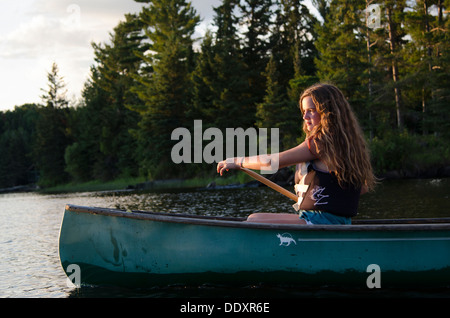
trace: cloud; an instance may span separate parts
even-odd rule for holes
[[[0,35],[0,70],[1,68],[0,86],[6,88],[0,98],[0,109],[10,109],[15,105],[19,105],[30,102],[40,102],[41,88],[46,88],[46,75],[50,71],[53,61],[58,64],[61,76],[63,76],[67,85],[68,97],[79,96],[89,75],[90,67],[94,62],[94,51],[90,43],[105,43],[110,39],[109,35],[127,13],[138,13],[145,4],[138,3],[132,0],[1,0],[0,7],[3,16],[0,22],[2,31]],[[196,39],[203,36],[213,16],[213,11],[212,7],[220,5],[221,0],[193,0],[192,4],[203,20],[197,29]]]
[[[57,63],[67,86],[69,98],[80,95],[82,89],[89,75],[90,67],[94,62],[94,51],[90,42],[107,42],[110,34],[126,13],[139,12],[142,5],[130,0],[88,0],[27,0],[26,5],[18,1],[2,1],[2,13],[8,13],[2,23],[6,26],[0,36],[0,66],[2,73],[0,80],[0,85],[5,88],[0,100],[0,107],[4,109],[30,102],[40,102],[41,88],[46,88],[46,74],[50,71],[52,62]],[[11,17],[14,13],[15,18]]]
[[[109,34],[123,17],[125,13],[139,12],[143,5],[131,0],[126,1],[122,0],[55,0],[51,1],[45,0],[35,0],[27,9],[25,14],[27,18],[19,24],[17,28],[5,35],[0,35],[0,58],[10,59],[21,58],[36,58],[48,56],[54,59],[67,57],[71,55],[75,57],[85,55],[87,59],[92,59],[92,53],[91,42],[104,42],[108,40]],[[197,29],[198,38],[203,36],[212,18],[212,6],[216,1],[195,0],[192,5],[201,13],[203,20]]]
[[[127,3],[130,11],[138,11],[141,6],[132,5],[135,1],[100,1],[79,1],[75,4],[71,0],[53,1],[37,0],[33,4],[25,15],[29,18],[20,24],[16,29],[5,36],[0,37],[2,47],[0,57],[7,58],[31,58],[46,55],[64,55],[73,54],[79,56],[80,48],[89,49],[92,41],[98,42],[106,40],[108,35],[127,11]]]
[[[88,27],[95,23],[102,26],[109,25],[114,26],[118,23],[118,19],[128,12],[138,12],[143,5],[132,0],[55,0],[51,1],[47,0],[35,0],[33,7],[30,11],[31,14],[39,14],[64,16],[75,16],[79,14],[84,21],[83,23],[87,23]]]
[[[28,23],[22,24],[15,30],[1,39],[3,43],[0,57],[5,58],[33,58],[45,55],[53,55],[56,53],[66,54],[71,51],[78,48],[89,46],[89,38],[90,32],[79,28],[70,28],[68,24],[63,20],[59,19],[49,19],[44,16],[40,15],[32,18]]]

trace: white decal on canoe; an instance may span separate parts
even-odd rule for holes
[[[282,233],[284,234],[277,234],[277,236],[280,240],[280,246],[288,246],[292,243],[294,243],[296,246],[296,241],[293,239],[291,234],[287,233]]]

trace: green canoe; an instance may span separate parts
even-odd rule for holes
[[[289,284],[350,285],[365,287],[374,282],[383,286],[450,286],[450,218],[383,220],[355,220],[353,225],[282,225],[249,223],[240,218],[229,218],[158,213],[138,211],[129,212],[120,210],[66,205],[60,233],[59,252],[62,266],[69,279],[77,278],[80,284],[136,286],[164,286],[172,284],[197,285],[207,283],[242,285],[262,283]]]

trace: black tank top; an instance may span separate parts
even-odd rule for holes
[[[313,210],[326,212],[340,216],[351,217],[357,215],[358,206],[361,189],[350,185],[340,186],[334,173],[323,172],[315,169],[312,163],[308,165],[308,172],[304,184],[309,185],[299,209],[306,210]]]

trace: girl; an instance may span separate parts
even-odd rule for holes
[[[349,104],[340,90],[335,86],[328,84],[316,84],[305,90],[301,96],[299,102],[304,121],[303,128],[306,134],[306,138],[304,142],[293,148],[275,155],[268,156],[270,160],[262,160],[259,156],[228,159],[218,163],[217,170],[221,175],[230,169],[239,169],[243,167],[250,169],[262,169],[273,166],[271,160],[278,160],[278,167],[284,167],[297,164],[296,175],[296,192],[299,197],[299,202],[293,207],[299,210],[299,215],[284,213],[256,213],[249,216],[247,221],[263,223],[316,224],[351,224],[351,217],[356,216],[360,194],[372,189],[375,183],[375,178],[372,171],[368,149],[361,129]]]

